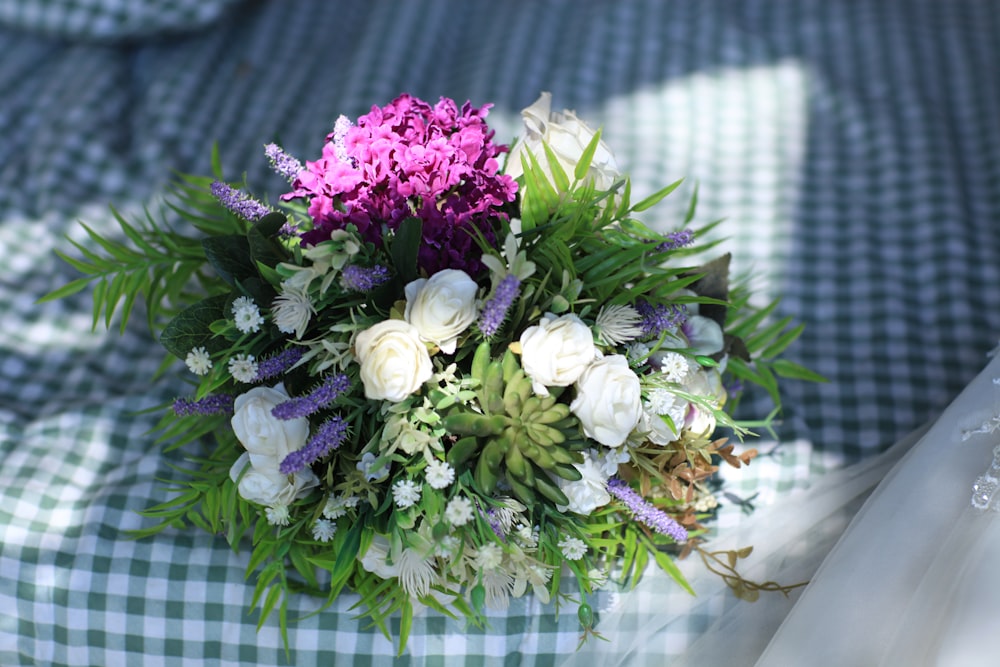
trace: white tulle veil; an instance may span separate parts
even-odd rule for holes
[[[602,614],[598,628],[610,641],[590,642],[563,664],[568,666],[757,665],[761,667],[884,665],[937,665],[963,667],[1000,664],[991,640],[1000,630],[1000,615],[991,605],[1000,595],[1000,528],[995,511],[978,511],[971,506],[973,483],[989,469],[1000,438],[1000,390],[1000,359],[995,359],[935,422],[903,439],[878,457],[827,475],[809,488],[757,513],[710,546],[716,551],[754,544],[754,553],[740,569],[752,581],[811,582],[786,598],[778,593],[765,593],[753,604],[734,598],[718,575],[709,572],[695,557],[680,565],[698,596],[669,593],[678,586],[652,567],[637,588],[621,596],[613,612]]]

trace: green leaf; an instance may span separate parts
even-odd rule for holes
[[[784,378],[801,380],[822,383],[828,382],[827,378],[800,365],[785,359],[779,359],[771,362],[771,367],[777,375]]]
[[[536,222],[548,218],[548,212],[555,209],[559,201],[559,195],[548,179],[532,151],[525,151],[522,155],[522,162],[524,170],[527,191],[525,194],[530,196],[534,206],[540,209],[535,215]]]
[[[547,159],[550,172],[553,178],[556,189],[561,192],[568,192],[570,185],[568,178],[565,171],[559,163],[558,158],[547,142],[543,142],[543,148]]]
[[[273,268],[257,261],[256,269],[260,276],[273,287],[279,287],[283,280],[282,276]]]
[[[413,617],[413,604],[407,599],[402,602],[399,638],[399,649],[396,657],[401,656],[405,650],[412,627]]]
[[[729,332],[738,337],[745,338],[755,331],[758,326],[777,308],[780,301],[776,299],[765,307],[758,310],[751,315],[741,319],[733,325],[727,328]]]
[[[257,275],[256,267],[251,258],[250,244],[246,236],[238,235],[226,235],[224,236],[211,236],[203,238],[201,243],[207,260],[221,278],[231,286],[235,286],[238,282]]]
[[[615,218],[622,220],[626,218],[629,210],[631,191],[631,183],[630,179],[626,178],[624,184],[624,188],[620,198],[620,202],[616,213]]]
[[[263,217],[248,230],[246,237],[249,245],[251,266],[255,268],[258,262],[272,267],[289,259],[288,252],[274,239],[287,220],[284,215],[277,213],[269,213]]]
[[[683,179],[679,179],[640,201],[632,207],[632,211],[637,212],[641,212],[650,208],[656,204],[672,192],[683,182]]]
[[[300,575],[313,587],[318,587],[318,583],[315,575],[315,571],[313,567],[306,557],[303,547],[296,543],[290,543],[291,545],[287,554],[292,564]]]
[[[271,587],[262,606],[259,621],[258,619],[257,630],[259,631],[268,617],[269,617],[280,597],[282,592],[282,587],[276,584]]]
[[[804,324],[800,324],[785,332],[773,342],[761,353],[761,356],[768,359],[776,357],[782,353],[790,344],[796,340],[805,328]]]
[[[212,172],[216,179],[222,181],[223,179],[223,172],[221,162],[221,157],[219,149],[218,142],[213,142],[211,154],[211,162]]]
[[[690,223],[693,219],[695,215],[697,205],[698,197],[698,186],[696,183],[694,189],[688,209],[687,213],[686,213],[684,222],[686,224]]]
[[[364,521],[356,521],[350,528],[338,553],[337,558],[331,573],[334,580],[341,578],[353,565],[357,557],[360,548],[362,532],[364,527]]]
[[[755,357],[760,355],[757,353],[764,348],[770,346],[775,338],[789,325],[792,320],[791,316],[786,316],[768,325],[762,329],[745,338],[748,350],[753,353]]]
[[[43,303],[67,297],[80,292],[90,284],[91,278],[86,277],[77,279],[45,295],[37,300],[36,303]]]
[[[276,544],[270,543],[262,543],[254,548],[247,566],[245,578],[249,579],[250,575],[265,562],[273,558]],[[267,577],[273,578],[277,571],[274,565],[281,566],[273,560],[261,573],[258,579],[258,583]],[[266,522],[258,519],[258,525],[263,524],[267,526]]]
[[[574,170],[574,174],[577,181],[583,181],[589,172],[594,156],[601,140],[602,129],[599,128],[594,135],[584,150]]]
[[[218,295],[203,300],[185,309],[166,325],[160,337],[160,342],[171,354],[183,360],[194,347],[204,346],[211,352],[225,349],[225,344],[213,338],[209,328],[212,322],[225,317],[225,305],[228,298],[226,295]]]
[[[390,253],[399,279],[405,284],[418,278],[417,265],[418,254],[422,239],[422,219],[415,217],[404,219],[394,233]]]
[[[693,596],[697,594],[690,585],[672,558],[667,554],[658,550],[655,546],[649,543],[649,550],[653,555],[658,566],[686,591]]]

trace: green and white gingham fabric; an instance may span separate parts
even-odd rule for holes
[[[243,1],[0,0],[0,367],[0,665],[392,665],[394,645],[352,617],[350,596],[290,626],[291,656],[286,660],[275,621],[256,631],[257,616],[246,612],[253,585],[243,579],[248,554],[231,552],[223,539],[192,530],[132,542],[124,531],[146,525],[136,511],[169,497],[162,482],[181,455],[161,455],[149,432],[158,417],[142,411],[187,392],[180,370],[151,383],[162,354],[137,316],[122,335],[91,327],[89,295],[38,306],[35,299],[76,277],[52,252],[83,236],[77,220],[114,234],[108,203],[133,210],[154,199],[173,170],[207,173],[213,141],[233,179],[245,172],[253,188],[277,193],[283,182],[269,171],[261,146],[273,140],[304,159],[316,156],[337,114],[356,116],[404,91],[432,100],[441,95],[495,105],[489,117],[501,138],[518,132],[518,112],[544,90],[604,131],[639,194],[685,176],[688,182],[646,219],[668,230],[677,227],[696,183],[701,224],[720,217],[739,272],[751,273],[762,297],[784,296],[780,309],[808,326],[789,357],[829,377],[828,384],[786,383],[779,439],[755,443],[765,455],[725,487],[733,496],[772,506],[828,471],[872,456],[938,413],[979,370],[1000,335],[1000,15],[992,0],[808,0],[791,4],[754,0],[483,1],[424,0],[355,2],[324,0]],[[419,617],[400,665],[557,665],[573,654],[579,634],[573,603],[558,616],[529,596],[479,630],[429,612]],[[688,614],[660,651],[665,665],[688,646],[733,598],[708,599],[693,611],[685,593],[666,587],[649,614]],[[745,417],[769,412],[767,398],[751,394],[740,409]],[[724,499],[722,529],[743,520],[735,504]],[[318,603],[305,597],[292,603],[290,617],[306,616]],[[596,606],[615,605],[610,592]]]

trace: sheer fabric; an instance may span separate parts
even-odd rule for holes
[[[999,664],[992,638],[1000,632],[1000,615],[992,606],[1000,593],[1000,528],[995,510],[980,511],[972,506],[973,486],[991,467],[994,446],[1000,444],[1000,360],[995,358],[935,422],[913,433],[876,458],[826,476],[808,490],[758,513],[710,547],[721,550],[753,544],[756,552],[741,570],[750,581],[811,582],[786,598],[778,593],[764,593],[754,604],[736,600],[719,578],[692,559],[681,565],[698,596],[667,606],[658,590],[677,586],[652,570],[636,589],[624,595],[614,612],[603,615],[599,628],[611,641],[590,643],[564,664],[641,665],[718,665],[772,667],[807,665],[811,667],[898,666],[970,667]],[[680,637],[678,618],[692,613],[710,619],[699,638]]]
[[[982,511],[971,506],[975,481],[991,468],[994,447],[1000,442],[1000,386],[1000,359],[994,359],[879,485],[826,560],[758,662],[761,667],[792,665],[923,665],[967,667],[998,664],[994,638],[1000,629],[995,603],[1000,589],[1000,530],[996,511]]]

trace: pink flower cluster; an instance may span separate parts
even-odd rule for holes
[[[461,269],[475,276],[481,268],[481,252],[474,238],[475,230],[494,243],[497,220],[507,217],[502,208],[516,197],[517,183],[499,171],[497,156],[508,148],[492,142],[494,132],[484,123],[490,104],[476,109],[466,102],[460,109],[452,99],[443,98],[434,106],[405,93],[382,108],[375,106],[354,125],[342,117],[328,137],[320,160],[307,163],[292,184],[293,190],[281,198],[286,199],[307,198],[314,227],[303,234],[303,242],[317,243],[329,238],[331,231],[353,223],[365,239],[381,245],[383,228],[394,231],[405,218],[416,216],[422,219],[422,240],[417,265],[430,274],[445,268]]]

